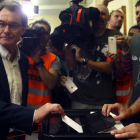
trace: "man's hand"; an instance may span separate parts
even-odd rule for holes
[[[30,56],[34,59],[35,62],[39,62],[40,60],[40,58],[41,50],[37,51],[34,51],[30,52]]]
[[[127,52],[129,47],[126,40],[124,36],[117,35],[113,36],[116,38],[117,43],[122,45],[122,50],[125,52]]]
[[[40,123],[42,121],[46,120],[48,116],[49,116],[51,112],[55,112],[62,115],[63,116],[65,116],[65,114],[63,109],[59,104],[55,104],[47,103],[41,107],[40,108],[36,110],[34,117],[34,123]]]
[[[115,62],[115,66],[116,68],[120,68],[121,66],[121,61],[120,54],[116,53],[118,54],[116,54],[109,52],[107,54],[108,58],[109,57]]]
[[[110,115],[110,111],[111,112],[116,115],[116,116],[112,118],[116,121],[117,121],[127,118],[130,116],[131,116],[131,110],[124,107],[120,104],[118,103],[114,103],[116,104],[104,104],[103,108],[102,109],[102,114],[105,116],[109,116]]]
[[[76,50],[75,51],[75,57],[78,62],[82,63],[83,62],[83,58],[82,55],[81,50],[78,46],[74,45],[72,45],[71,48],[72,49]]]
[[[112,0],[103,0],[102,3],[104,5],[107,7],[109,2],[114,1]]]
[[[67,77],[63,76],[61,76],[60,79],[60,83],[64,88],[65,86],[65,84],[67,80]]]
[[[112,131],[111,133],[113,136],[114,134],[116,138],[135,138],[130,140],[140,140],[140,124],[138,123],[134,123],[132,124],[131,124],[119,130]]]
[[[120,60],[120,55],[118,53],[116,54],[109,52],[108,51],[107,56],[110,57],[113,61],[118,62],[120,62],[121,58]]]

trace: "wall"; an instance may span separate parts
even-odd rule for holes
[[[127,34],[129,29],[129,28],[134,25],[136,21],[135,18],[135,5],[137,1],[138,0],[115,0],[111,2],[110,2],[108,6],[109,12],[113,11],[112,10],[121,8],[121,6],[126,6],[126,13],[127,17],[126,15],[127,23]],[[46,16],[42,15],[43,16],[39,15],[35,15],[37,16],[34,16],[34,20],[29,20],[28,23],[31,23],[35,21],[36,20],[41,19],[43,18],[49,22],[52,28],[52,32],[53,31],[55,27],[59,26],[61,23],[61,21],[60,21],[58,16],[60,15],[44,15]],[[93,6],[93,7],[98,4],[101,4],[102,2],[102,0],[87,0],[87,6],[85,7],[89,7]],[[122,27],[121,32],[123,32],[123,28]]]
[[[59,21],[59,16],[57,15],[41,15],[43,16],[39,15],[35,15],[33,20],[28,20],[28,24],[29,24],[37,20],[43,19],[48,21],[50,23],[51,27],[51,31],[52,33],[55,28],[56,27],[60,25],[61,23],[60,19]]]
[[[138,0],[115,0],[111,2],[110,2],[108,6],[109,12],[110,12],[115,9],[118,9],[122,6],[126,6],[126,16],[127,22],[126,20],[127,26],[127,34],[129,29],[129,28],[135,24],[136,23],[135,16],[136,18],[135,13],[135,5]],[[101,4],[102,2],[102,0],[92,0],[92,2],[91,2],[86,6],[88,7],[93,6],[93,7],[97,4]],[[122,27],[121,32],[123,32],[123,28]]]

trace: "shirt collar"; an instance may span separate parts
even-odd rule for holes
[[[6,58],[4,59],[10,60],[11,55],[7,49],[0,44],[0,53],[1,57]],[[20,58],[20,52],[18,46],[16,52],[17,54],[15,58],[16,61],[17,59],[17,62]]]

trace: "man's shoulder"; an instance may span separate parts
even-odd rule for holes
[[[135,35],[131,38],[130,47],[131,52],[132,50],[136,50],[136,52],[138,48],[140,43],[140,33]]]
[[[137,40],[137,38],[140,42],[140,33],[135,35],[131,38],[131,42]]]
[[[52,58],[56,58],[56,55],[54,53],[50,52],[47,50],[45,51],[47,52],[43,55],[45,55],[51,59]]]
[[[116,30],[108,29],[106,29],[106,31],[110,36],[119,35],[123,36],[124,35],[120,32]]]
[[[47,50],[46,49],[46,53],[40,57],[44,60],[45,63],[47,60],[48,64],[50,61],[51,63],[55,61],[57,56],[56,55],[52,53]]]

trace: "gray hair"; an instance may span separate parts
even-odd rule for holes
[[[26,26],[27,24],[27,17],[25,13],[24,13],[22,9],[22,5],[19,3],[15,1],[5,1],[1,3],[0,4],[0,11],[4,8],[8,9],[9,11],[14,12],[18,11],[18,12],[21,16],[21,18],[22,26]]]

